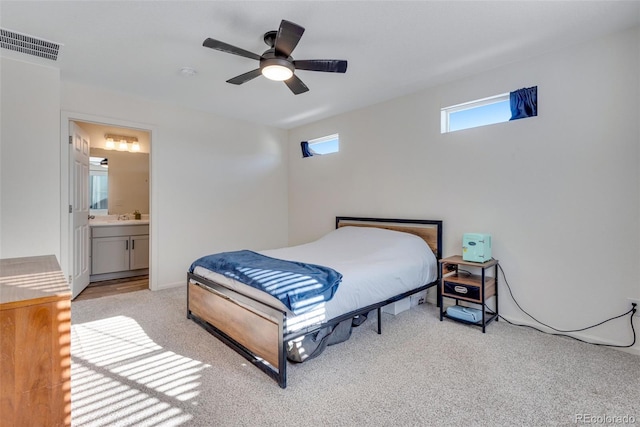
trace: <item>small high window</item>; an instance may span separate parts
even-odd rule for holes
[[[334,153],[339,152],[339,134],[335,134],[323,137],[301,142],[301,146],[302,152],[303,157],[309,157],[317,155],[322,155]]]
[[[510,93],[504,93],[499,95],[459,104],[441,109],[441,133],[445,133],[482,126],[509,121],[511,117],[510,98]]]
[[[537,86],[523,88],[507,93],[447,107],[441,109],[441,133],[445,133],[487,125],[537,116]]]

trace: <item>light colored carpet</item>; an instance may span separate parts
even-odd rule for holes
[[[597,347],[498,322],[490,324],[485,335],[477,328],[446,320],[440,323],[436,306],[423,304],[395,316],[383,313],[383,335],[375,334],[375,316],[354,331],[349,341],[328,348],[320,357],[299,365],[288,364],[288,387],[282,390],[274,381],[187,318],[185,288],[156,291],[142,291],[72,303],[72,422],[74,426],[277,426],[287,425],[376,426],[412,425],[417,426],[524,426],[575,425],[576,417],[632,417],[640,424],[640,357],[604,347]]]

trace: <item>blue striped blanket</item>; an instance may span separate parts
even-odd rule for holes
[[[188,271],[193,272],[196,266],[200,266],[266,292],[277,298],[296,315],[312,309],[322,302],[329,301],[334,295],[342,279],[342,274],[330,268],[317,265],[279,259],[270,257],[248,250],[242,250],[233,252],[225,252],[202,257],[193,262]]]

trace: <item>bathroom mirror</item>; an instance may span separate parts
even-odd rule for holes
[[[145,153],[110,150],[99,148],[90,148],[90,155],[93,159],[90,169],[90,211],[91,215],[122,214],[131,213],[137,210],[144,214],[149,213],[149,154]]]

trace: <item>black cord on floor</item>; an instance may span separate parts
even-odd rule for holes
[[[530,328],[550,335],[567,337],[578,341],[594,345],[621,348],[629,348],[636,344],[636,334],[633,322],[633,317],[637,311],[635,303],[632,303],[632,308],[626,312],[593,325],[578,329],[568,330],[563,330],[555,328],[537,319],[522,308],[515,298],[502,267],[499,263],[498,266],[501,272],[510,295],[517,307],[525,314],[536,322],[559,333],[551,333],[530,325],[518,324],[510,321],[498,314],[498,317],[512,325]],[[566,333],[578,332],[587,330],[596,327],[613,320],[626,316],[626,315],[631,314],[630,319],[630,324],[633,335],[633,340],[631,344],[627,345],[617,345],[591,342],[568,335]],[[485,304],[485,308],[492,314],[494,314]]]

